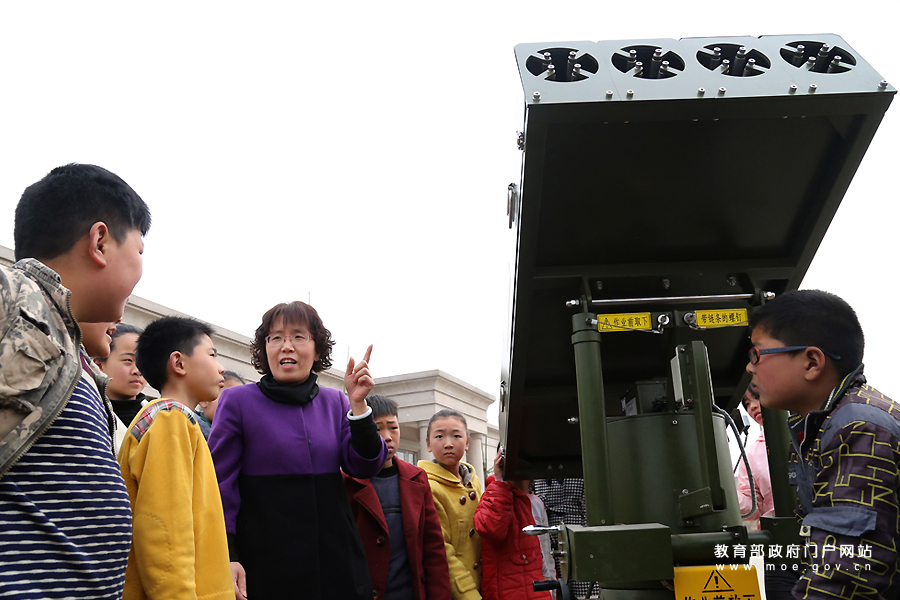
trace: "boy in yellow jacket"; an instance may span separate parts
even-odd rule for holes
[[[418,466],[426,471],[443,532],[453,600],[481,600],[480,590],[481,576],[481,540],[474,527],[474,514],[482,493],[480,482],[472,466],[461,460],[467,450],[470,440],[465,417],[457,411],[444,409],[432,416],[427,429],[427,447],[434,457],[434,461],[419,460]]]
[[[167,316],[149,325],[139,338],[137,349],[137,364],[147,381],[161,392],[161,398],[145,406],[130,425],[118,457],[133,512],[133,537],[125,575],[124,600],[158,599],[163,600],[231,600],[236,594],[230,571],[223,511],[211,455],[193,412],[199,402],[216,399],[224,384],[223,367],[218,363],[210,326],[192,319]]]

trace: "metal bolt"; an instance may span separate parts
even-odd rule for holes
[[[809,88],[809,92],[811,93],[815,93],[817,89],[817,85],[815,84],[810,84]]]
[[[679,348],[679,352],[681,353],[685,353],[686,352],[685,348],[681,347],[683,348]]]
[[[548,75],[551,76],[555,75],[555,66],[552,64],[551,64],[547,66]]]
[[[737,281],[736,277],[732,276],[731,276],[727,278],[727,282],[729,286],[733,287],[737,285]]]
[[[726,92],[726,88],[724,87],[720,87],[719,90],[718,89],[720,95],[724,95]]]
[[[704,504],[699,506],[700,509],[707,510],[711,507],[710,506],[709,504]]]
[[[685,495],[689,494],[689,490],[686,488],[682,490],[682,494]]]
[[[589,554],[589,558],[592,559],[594,558],[594,555],[593,554]]]
[[[541,96],[540,92],[536,91],[533,94],[533,99],[535,102],[539,102],[541,98]]]
[[[662,285],[663,289],[669,289],[670,287],[670,280],[666,278],[665,277],[662,281]]]
[[[605,524],[606,522],[605,520],[601,520],[601,524]]]
[[[571,59],[575,59],[577,55],[577,52],[573,50],[569,52],[569,58]]]
[[[581,65],[577,63],[573,66],[573,73],[576,74],[580,74],[581,70]]]
[[[791,85],[789,89],[789,93],[793,94],[794,92],[795,94],[798,88],[796,85]]]
[[[571,417],[567,419],[567,422],[572,425],[575,425],[579,423],[579,417]]]
[[[543,54],[544,60],[548,61],[551,60],[551,53],[549,52],[544,52]]]
[[[603,287],[603,283],[602,280],[597,280],[595,283],[595,289],[598,291],[602,291]]]
[[[771,300],[775,298],[775,293],[768,291],[762,293],[765,300]]]
[[[630,89],[629,88],[626,93],[628,97],[633,97],[634,95],[634,91]]]
[[[572,307],[576,307],[580,305],[580,301],[578,300],[570,300],[566,302],[566,306],[571,308]]]
[[[706,90],[704,90],[706,89],[701,87],[701,88],[698,89],[698,95],[702,96],[704,95]]]
[[[669,324],[670,320],[669,315],[664,313],[658,316],[657,319],[658,324],[664,326]]]
[[[613,91],[611,90],[607,90],[606,93],[606,97],[608,98],[612,98],[613,94]]]
[[[879,84],[879,89],[886,89],[888,85],[888,81],[886,80],[882,80]]]
[[[673,425],[677,425],[678,423],[678,421],[677,420],[673,420],[672,423]]]

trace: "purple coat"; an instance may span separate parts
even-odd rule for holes
[[[354,477],[367,478],[379,472],[386,460],[387,448],[382,440],[379,454],[369,459],[359,455],[351,443],[350,404],[344,393],[321,386],[315,399],[304,405],[278,403],[266,397],[254,383],[227,389],[221,395],[209,440],[219,482],[232,560],[240,561],[247,573],[248,595],[258,598],[372,598],[366,561],[343,486],[341,470]],[[378,436],[371,418],[353,423],[354,435]]]

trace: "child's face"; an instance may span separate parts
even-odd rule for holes
[[[177,399],[183,402],[190,401],[196,403],[203,401],[209,401],[217,399],[224,386],[223,374],[226,369],[218,362],[216,348],[208,335],[202,335],[191,356],[181,355],[185,371],[185,382],[191,395],[190,399]]]
[[[748,362],[746,369],[752,376],[751,382],[759,396],[759,403],[768,409],[797,411],[801,407],[806,405],[805,388],[806,363],[804,353],[775,353],[761,356],[758,364],[753,365]],[[777,348],[786,346],[781,341],[769,336],[765,331],[755,328],[751,335],[752,346],[758,349]]]
[[[311,339],[299,344],[293,341],[293,335],[309,335],[307,324],[285,324],[284,320],[280,318],[273,322],[268,336],[281,336],[284,340],[281,345],[266,344],[266,351],[268,364],[275,381],[286,384],[298,384],[307,380],[311,372],[313,365],[318,358],[315,348],[315,340]]]
[[[428,449],[439,463],[449,470],[455,472],[459,464],[468,448],[470,438],[464,424],[458,419],[454,417],[444,417],[435,420],[432,424],[427,442]]]
[[[108,357],[110,353],[111,336],[115,330],[116,323],[78,323],[82,332],[82,342],[88,355],[92,358],[98,358],[102,359]]]
[[[107,265],[101,270],[94,288],[97,292],[92,300],[93,309],[90,320],[101,320],[116,321],[122,318],[125,304],[142,275],[142,256],[144,243],[139,230],[132,230],[120,245],[110,234],[104,246],[104,254]]]
[[[135,364],[135,360],[138,335],[129,333],[118,336],[115,340],[114,347],[110,353],[109,358],[99,365],[102,371],[111,378],[107,388],[107,394],[110,400],[132,400],[144,389],[146,382]]]
[[[393,465],[393,459],[399,446],[400,436],[400,429],[397,415],[382,415],[374,420],[379,434],[385,441],[387,445],[389,453],[384,466],[388,467]]]

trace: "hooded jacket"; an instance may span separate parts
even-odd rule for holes
[[[481,569],[481,540],[474,527],[474,514],[481,496],[481,484],[471,465],[463,462],[459,463],[464,482],[436,462],[420,460],[418,466],[427,473],[442,529],[451,583],[453,600],[480,600],[481,596],[479,592],[482,574]]]
[[[81,332],[72,314],[69,299],[71,292],[62,285],[59,275],[36,259],[23,259],[10,268],[0,267],[0,479],[47,429],[62,410],[74,389],[82,370],[78,350],[81,339]]]
[[[484,600],[551,599],[550,592],[534,592],[532,586],[533,581],[543,581],[543,560],[539,538],[522,533],[522,527],[535,524],[530,497],[506,481],[494,481],[493,475],[487,478],[485,490],[474,516],[475,528],[482,538],[482,553],[483,575],[480,591]]]

